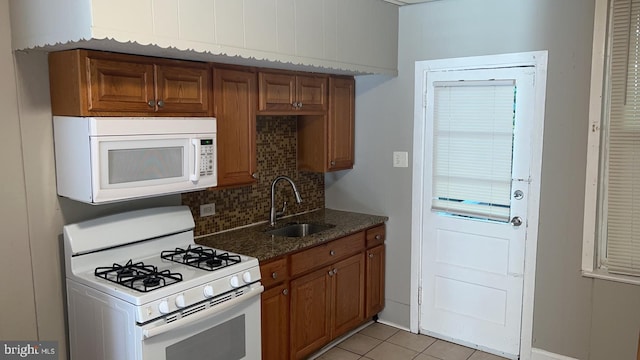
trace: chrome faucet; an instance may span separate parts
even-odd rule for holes
[[[285,180],[289,182],[293,189],[296,201],[299,205],[302,201],[302,199],[298,191],[296,186],[292,180],[286,176],[283,175],[276,177],[273,181],[271,185],[271,198],[270,221],[270,226],[275,226],[277,217],[281,216],[285,213],[287,204],[285,200],[282,210],[277,211],[275,207],[275,189],[276,185],[279,180]]]

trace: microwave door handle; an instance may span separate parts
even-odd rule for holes
[[[193,145],[194,149],[194,172],[190,174],[190,179],[193,183],[197,183],[199,181],[200,177],[200,161],[201,155],[200,153],[201,149],[200,140],[198,139],[191,139],[191,144]]]

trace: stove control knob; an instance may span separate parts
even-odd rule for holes
[[[169,305],[167,300],[163,300],[159,303],[158,308],[158,309],[161,314],[165,314],[169,313]]]
[[[213,297],[214,293],[214,290],[212,286],[210,285],[204,286],[203,293],[206,298],[210,298]]]
[[[230,278],[230,285],[234,288],[238,288],[240,286],[238,276],[235,275]]]
[[[252,277],[250,272],[246,271],[248,272],[243,273],[242,277],[244,282],[246,283],[250,283],[252,281]]]
[[[184,294],[180,294],[176,297],[175,302],[177,307],[182,308],[186,306],[186,304]]]

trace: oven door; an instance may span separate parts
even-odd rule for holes
[[[260,359],[261,355],[261,331],[260,294],[263,290],[263,286],[256,284],[244,295],[187,316],[169,323],[162,320],[162,324],[154,323],[141,326],[142,337],[141,352],[143,360],[238,360],[245,359],[249,360]]]

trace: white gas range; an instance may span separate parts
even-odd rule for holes
[[[257,259],[195,244],[193,238],[194,221],[187,206],[156,208],[129,212],[64,226],[64,237],[70,349],[72,359],[156,360],[237,359],[260,359],[260,294],[263,290]]]

